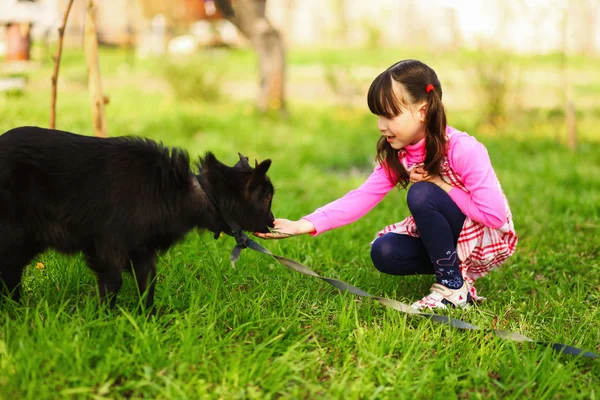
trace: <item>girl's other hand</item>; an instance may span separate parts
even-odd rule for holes
[[[422,165],[417,165],[410,170],[410,175],[409,179],[412,184],[417,182],[424,181],[430,182],[435,184],[447,192],[449,192],[452,188],[452,186],[443,180],[440,175],[429,175],[427,171],[425,171]]]
[[[293,221],[286,219],[274,219],[274,226],[269,233],[265,233],[255,232],[254,235],[263,239],[281,239],[302,234],[310,233],[316,231],[313,225],[310,221],[303,219],[297,221]]]
[[[427,173],[421,164],[419,164],[414,166],[414,167],[410,169],[410,174],[409,179],[411,183],[414,183],[422,181],[429,181],[433,183],[432,178],[434,178]]]

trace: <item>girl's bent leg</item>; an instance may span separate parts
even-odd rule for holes
[[[427,252],[435,273],[437,283],[451,289],[460,289],[464,283],[460,270],[456,249],[457,240],[465,220],[465,216],[446,192],[435,184],[428,182],[417,182],[409,188],[407,199],[409,208],[417,226],[420,238]]]
[[[394,275],[434,274],[433,267],[429,259],[427,251],[421,239],[401,234],[392,233],[387,233],[374,241],[371,248],[371,257],[375,267],[381,272]]]

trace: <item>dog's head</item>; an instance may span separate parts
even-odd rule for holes
[[[232,167],[227,166],[217,160],[213,154],[209,152],[200,160],[200,172],[208,182],[215,198],[224,212],[231,216],[244,230],[252,232],[269,232],[269,227],[273,227],[274,217],[271,210],[274,188],[266,174],[271,164],[270,158],[259,163],[256,161],[254,168],[250,166],[248,159],[239,153],[239,161]],[[227,227],[223,226],[220,230],[227,231]]]

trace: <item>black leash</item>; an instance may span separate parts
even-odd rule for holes
[[[204,177],[200,174],[199,181],[201,186],[207,196],[232,231],[226,234],[235,237],[236,245],[232,251],[230,259],[233,265],[238,260],[242,250],[247,248],[272,257],[281,264],[293,270],[322,280],[344,292],[348,292],[358,296],[372,298],[383,305],[401,312],[426,318],[437,323],[464,330],[484,330],[479,327],[457,319],[433,313],[424,313],[416,310],[404,303],[388,298],[372,295],[357,287],[340,280],[321,276],[303,264],[281,256],[274,254],[248,237],[234,219],[222,210],[209,188]],[[521,342],[529,342],[546,347],[550,347],[555,351],[570,355],[587,357],[595,359],[599,356],[593,352],[588,352],[576,347],[555,342],[538,341],[517,333],[498,329],[492,329],[494,335],[503,339]],[[215,239],[219,237],[219,232],[215,232]]]

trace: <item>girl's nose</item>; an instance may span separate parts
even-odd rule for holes
[[[383,133],[384,132],[387,130],[387,125],[382,117],[378,117],[378,119],[377,126],[379,131]]]

